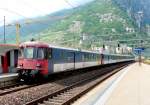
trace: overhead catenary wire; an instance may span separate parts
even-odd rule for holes
[[[64,0],[70,7],[75,8],[77,6],[75,6],[67,0]]]
[[[25,22],[20,24],[22,25],[25,24],[23,25],[27,24],[36,23],[40,23],[48,25],[51,25],[46,22],[45,24],[45,21],[51,20],[55,20],[55,18],[56,17],[51,17],[50,15],[50,19],[42,20],[42,22],[39,18],[39,20],[35,20],[25,16],[22,14],[12,10],[10,10],[6,8],[0,8],[2,10],[16,15],[23,17],[25,19],[29,19]],[[6,26],[16,26],[17,24],[21,25],[19,24],[21,23],[15,22],[11,24],[7,24]],[[56,19],[57,21],[57,19],[66,18],[66,16],[64,17],[60,17],[59,15]],[[67,17],[68,17],[69,16],[67,16]],[[28,21],[28,22],[27,23],[27,21]]]
[[[6,11],[6,12],[17,15],[17,16],[24,17],[22,18],[30,20],[30,23],[28,20],[27,24],[33,23],[31,22],[33,21],[35,23],[42,23],[44,22],[39,20],[35,21],[37,20],[32,20],[32,19],[18,12],[11,10],[7,8],[0,8],[0,10]],[[35,8],[34,8],[28,4],[24,1],[23,1],[25,5],[28,5],[28,7],[32,8],[37,11],[38,10],[39,12],[39,9]],[[17,22],[16,22],[12,24],[8,24],[7,26],[16,26],[16,24],[21,24]],[[62,18],[62,17],[58,17],[58,19]],[[48,25],[50,24],[45,23]],[[52,19],[52,18],[53,17],[49,18]],[[23,23],[26,24],[26,23],[27,22]],[[53,18],[55,18],[54,16]],[[69,3],[69,2],[68,1],[68,3]],[[71,4],[70,3],[70,5],[71,5]],[[63,17],[63,18],[64,18],[65,17]],[[46,21],[47,21],[47,20],[46,19]],[[3,22],[3,21],[2,20],[2,22]]]
[[[13,14],[20,16],[24,18],[30,18],[23,15],[22,14],[15,11],[11,10],[7,8],[0,8],[0,9]]]
[[[35,11],[44,12],[38,8],[34,7],[30,4],[24,0],[21,0],[21,2],[30,8],[34,9]]]
[[[30,18],[26,16],[25,16],[22,14],[18,12],[11,10],[7,8],[0,8],[1,10],[14,14],[22,17],[29,20],[34,20]],[[26,5],[31,8],[32,8],[36,11],[42,11],[38,9],[33,7],[27,3],[28,2],[23,1],[25,4]],[[73,8],[75,8],[75,6],[71,4],[71,3],[66,0],[64,0],[65,2]],[[38,20],[37,20],[38,23],[42,21]],[[49,18],[52,19],[52,17]],[[34,22],[36,22],[35,19]],[[54,16],[53,18],[55,18]],[[59,16],[58,18],[60,18]]]
[[[27,20],[32,20],[33,22],[33,19],[26,16],[18,12],[5,8],[0,8],[0,10],[2,10],[8,12],[12,14],[14,14],[23,18]],[[12,26],[16,24],[8,24],[8,26]]]

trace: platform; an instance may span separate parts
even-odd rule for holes
[[[138,63],[135,63],[131,65],[122,70],[112,77],[107,80],[85,95],[80,99],[76,101],[73,105],[150,105],[150,99],[149,101],[150,93],[150,65],[144,64],[139,65]]]
[[[4,82],[11,81],[12,79],[12,81],[18,78],[18,73],[3,73],[5,74],[0,74],[0,82]]]
[[[5,74],[0,74],[0,88],[11,85],[11,84],[15,83],[18,77],[18,73],[3,73]]]

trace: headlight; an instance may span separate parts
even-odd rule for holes
[[[36,66],[37,68],[41,68],[41,64],[37,63],[39,64],[36,64]]]
[[[19,64],[20,67],[23,67],[23,64]]]

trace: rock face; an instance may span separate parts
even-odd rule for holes
[[[150,0],[114,0],[116,3],[120,5],[120,7],[121,7],[129,12],[130,10],[131,12],[131,14],[134,19],[136,16],[135,12],[136,13],[140,11],[143,11],[144,15],[143,16],[143,23],[146,24],[150,24]]]

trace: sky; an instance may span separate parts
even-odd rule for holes
[[[16,21],[20,19],[27,18],[25,19],[30,18],[31,18],[39,16],[44,16],[44,15],[52,13],[58,11],[62,9],[67,9],[78,6],[87,2],[92,1],[94,0],[0,0],[0,25],[4,24],[3,23],[4,17],[5,15],[6,24],[12,22],[12,21]]]

